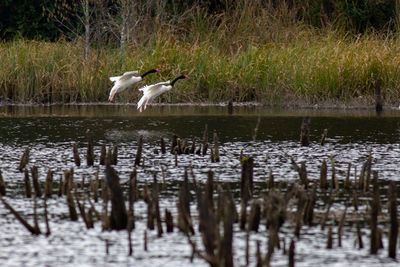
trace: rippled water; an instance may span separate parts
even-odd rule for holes
[[[27,218],[32,218],[32,201],[23,196],[23,175],[17,171],[20,157],[25,149],[29,148],[31,153],[30,166],[35,165],[39,168],[40,180],[44,181],[47,169],[54,170],[56,182],[63,171],[74,166],[76,179],[90,179],[98,172],[103,177],[103,169],[96,158],[94,167],[87,167],[84,160],[86,142],[85,131],[90,128],[95,140],[95,154],[99,155],[101,144],[118,145],[118,163],[115,167],[123,183],[127,181],[132,170],[139,136],[144,136],[144,165],[138,169],[138,179],[141,185],[152,182],[154,171],[162,184],[161,211],[167,208],[176,215],[177,184],[183,179],[184,168],[191,165],[198,182],[206,182],[208,169],[214,170],[217,182],[230,184],[233,191],[237,196],[241,168],[238,155],[242,152],[255,158],[254,176],[256,184],[256,195],[262,195],[265,190],[265,182],[271,170],[276,181],[291,183],[298,181],[298,174],[291,167],[290,156],[297,162],[306,161],[310,180],[319,179],[319,170],[322,160],[335,159],[335,166],[339,179],[343,181],[349,162],[360,171],[362,164],[370,153],[373,157],[373,170],[378,170],[381,181],[395,180],[399,189],[400,181],[399,112],[391,111],[378,117],[367,111],[355,111],[349,112],[304,110],[300,111],[264,110],[258,107],[236,108],[233,115],[227,115],[224,107],[151,107],[147,113],[138,114],[133,106],[73,106],[69,107],[0,107],[0,168],[7,184],[7,200]],[[157,231],[149,231],[149,251],[143,251],[143,233],[146,227],[146,204],[142,201],[135,202],[135,208],[138,219],[133,233],[134,257],[128,257],[127,231],[102,232],[100,222],[92,229],[87,231],[82,221],[72,222],[68,220],[68,209],[64,198],[53,197],[48,202],[52,235],[48,237],[30,235],[1,204],[0,211],[0,266],[189,266],[191,250],[185,237],[177,231],[157,239]],[[301,238],[296,241],[296,266],[341,266],[345,265],[370,266],[398,266],[397,262],[387,258],[387,238],[384,238],[385,248],[376,256],[369,256],[369,230],[363,228],[365,248],[358,251],[355,245],[355,226],[345,225],[342,248],[336,246],[331,250],[326,250],[326,231],[318,227],[303,227]],[[190,140],[194,137],[201,140],[203,129],[207,123],[210,138],[214,129],[218,134],[221,144],[221,163],[211,163],[209,156],[179,155],[177,167],[173,155],[155,153],[159,148],[159,137],[165,137],[168,145],[173,134]],[[235,224],[234,253],[235,265],[244,265],[245,233],[237,229]],[[305,116],[311,116],[311,136],[312,144],[308,147],[301,147],[298,142],[301,119]],[[262,252],[266,251],[267,231],[262,225],[260,233],[250,235],[251,265],[255,265],[254,251],[256,239],[262,241]],[[75,167],[72,154],[72,145],[74,141],[78,143],[83,164],[79,167]],[[287,256],[277,250],[272,260],[272,266],[287,266]],[[286,223],[281,231],[288,244],[293,235],[293,225]],[[329,135],[325,146],[319,146],[320,135],[326,127]],[[334,210],[342,211],[347,200],[344,195],[342,200],[334,205]],[[208,266],[203,260],[196,258],[191,266]],[[254,142],[252,137],[259,117],[261,122]],[[318,202],[317,211],[324,212],[326,203]],[[201,239],[198,234],[194,237],[201,248]],[[108,256],[106,252],[106,240],[110,243]],[[42,210],[42,204],[39,200],[40,214]],[[350,177],[354,180],[354,168]],[[349,206],[348,213],[355,211]],[[197,210],[193,202],[192,211]]]

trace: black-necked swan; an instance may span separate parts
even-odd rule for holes
[[[148,104],[154,99],[158,96],[167,91],[171,90],[174,85],[178,80],[187,78],[188,77],[184,75],[180,75],[171,81],[160,82],[156,84],[145,86],[139,89],[139,90],[143,92],[143,95],[139,101],[137,105],[137,109],[141,112],[146,109],[147,104]]]
[[[152,69],[148,71],[147,71],[140,75],[138,71],[133,71],[125,72],[123,75],[119,76],[109,77],[110,81],[115,82],[111,90],[110,89],[109,99],[107,99],[111,102],[114,101],[116,94],[120,93],[126,89],[130,86],[142,80],[143,80],[143,78],[149,74],[159,72],[159,69]]]

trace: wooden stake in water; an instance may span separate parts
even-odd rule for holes
[[[86,133],[87,143],[88,141],[87,147],[87,151],[86,155],[87,161],[87,166],[93,166],[94,164],[94,156],[93,147],[94,147],[93,143],[93,139],[91,131],[88,129],[87,129]]]
[[[78,147],[76,143],[73,143],[73,155],[74,161],[76,166],[80,166],[81,165],[81,161],[78,150]]]
[[[379,247],[378,225],[379,201],[379,193],[377,179],[377,174],[375,171],[374,173],[373,190],[373,194],[371,202],[370,221],[371,234],[370,235],[370,254],[377,254]]]
[[[396,184],[392,181],[391,181],[389,186],[388,203],[388,208],[390,219],[389,241],[388,250],[388,256],[391,258],[396,259],[396,252],[398,236],[399,227],[397,211],[397,199]]]
[[[127,211],[125,206],[125,202],[121,186],[120,185],[119,178],[115,170],[109,165],[106,169],[106,179],[109,190],[110,188],[111,195],[110,193],[111,199],[111,208],[110,223],[111,229],[116,230],[122,230],[127,228]]]
[[[327,247],[327,249],[332,249],[333,245],[333,235],[332,226],[329,226],[328,231]]]
[[[38,174],[38,168],[36,166],[32,166],[31,170],[33,185],[35,193],[35,194],[37,197],[41,197],[42,196],[42,192],[39,181]]]
[[[3,204],[15,217],[31,234],[35,235],[39,235],[38,229],[28,223],[13,207],[1,196],[0,195],[0,200]]]
[[[51,233],[49,222],[48,214],[47,201],[47,197],[45,197],[44,200],[44,213],[46,228],[46,236],[49,236]]]
[[[208,126],[206,123],[205,128],[203,133],[203,137],[202,154],[203,156],[207,154],[208,144]]]
[[[321,134],[321,139],[320,144],[322,147],[325,143],[325,141],[328,131],[329,130],[325,128],[322,135]]]
[[[0,169],[0,194],[1,196],[5,196],[6,194],[6,187],[3,176],[2,177],[2,173]]]
[[[143,138],[142,134],[139,138],[138,142],[138,146],[136,155],[135,160],[135,166],[139,166],[141,161],[142,156],[143,142]]]
[[[160,142],[161,149],[161,153],[164,154],[166,153],[166,147],[164,138],[161,137]]]
[[[289,257],[288,263],[288,267],[294,267],[295,265],[295,241],[293,240],[292,239],[289,247],[289,252],[288,259]]]
[[[112,155],[111,162],[112,165],[117,165],[118,161],[118,147],[117,145],[113,145]]]
[[[301,126],[300,140],[301,146],[308,146],[309,144],[309,135],[311,119],[307,117],[308,118],[303,118]]]
[[[29,162],[30,152],[29,148],[26,148],[22,156],[21,155],[20,163],[18,169],[21,173],[25,167],[28,163]]]
[[[173,224],[173,220],[172,213],[167,209],[165,209],[165,215],[166,229],[167,233],[169,233],[173,232],[174,225]]]
[[[106,160],[107,154],[106,145],[104,144],[102,144],[100,154],[100,165],[104,165],[106,164]]]
[[[218,162],[220,161],[219,144],[218,136],[216,132],[217,131],[214,131],[213,138],[213,149],[212,158],[212,162]]]
[[[45,185],[45,197],[48,198],[52,197],[53,183],[53,172],[49,169],[47,173]]]
[[[31,198],[32,194],[32,190],[31,183],[29,177],[29,172],[26,168],[24,171],[24,180],[25,190],[25,194],[27,198]]]

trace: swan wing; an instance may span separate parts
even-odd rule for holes
[[[132,78],[133,77],[137,77],[139,78],[140,76],[138,71],[128,71],[130,72],[125,72],[121,77],[120,75],[119,81],[124,82],[122,81],[126,81]]]
[[[156,84],[145,86],[139,89],[139,90],[143,92],[143,95],[139,101],[137,105],[137,110],[138,108],[141,113],[144,109],[146,109],[147,104],[149,103],[158,96],[165,92],[170,90],[172,88],[170,85],[170,81],[166,81],[168,82],[161,82]]]

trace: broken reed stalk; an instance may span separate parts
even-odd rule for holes
[[[134,221],[133,215],[130,211],[129,213],[128,211],[127,233],[128,231],[128,255],[131,256],[132,256],[133,253],[132,238],[133,220]]]
[[[325,158],[322,162],[320,172],[320,189],[326,190],[328,189],[327,174],[327,164]]]
[[[147,234],[147,230],[144,230],[144,251],[148,251],[148,241]]]
[[[177,208],[178,208],[178,219],[177,225],[178,229],[187,235],[191,234],[193,235],[194,234],[194,230],[191,217],[190,206],[190,201],[191,197],[189,189],[188,178],[185,174],[183,183],[180,186],[179,191]]]
[[[33,217],[34,227],[39,234],[41,234],[41,232],[38,221],[37,208],[37,197],[38,196],[34,195],[33,200]]]
[[[137,194],[138,196],[137,189],[137,183],[136,181],[137,177],[136,168],[134,168],[134,169],[130,176],[128,190],[128,229],[129,233],[132,229],[135,229],[135,218],[134,203],[137,199]]]
[[[370,222],[371,233],[370,236],[370,254],[377,254],[379,247],[378,219],[379,209],[379,193],[377,179],[377,174],[375,170],[374,172],[373,189],[373,193],[371,201]]]
[[[308,224],[306,225],[311,226],[313,225],[314,209],[316,202],[316,190],[314,186],[310,193],[306,193],[306,202],[304,210],[303,220],[304,224]]]
[[[87,162],[87,166],[93,166],[94,164],[94,153],[93,149],[94,149],[92,133],[91,132],[88,128],[86,132],[87,144],[87,151],[86,156]]]
[[[32,194],[32,188],[31,183],[29,177],[29,171],[26,169],[24,169],[24,180],[25,190],[25,194],[27,198],[31,198]]]
[[[396,185],[392,180],[389,185],[388,202],[388,209],[390,220],[389,240],[388,251],[388,256],[391,258],[396,259],[396,252],[398,236],[399,226],[397,211],[397,196]]]
[[[216,216],[214,212],[211,208],[209,201],[209,199],[205,193],[201,192],[199,194],[199,230],[201,234],[202,239],[206,254],[209,258],[213,258],[217,257],[216,252],[217,246],[220,239]]]
[[[80,166],[81,165],[81,161],[78,150],[78,147],[76,143],[73,143],[73,155],[74,161],[76,166]]]
[[[227,205],[225,205],[223,227],[223,235],[219,245],[218,251],[219,253],[219,266],[232,267],[233,267],[233,249],[232,251],[233,244],[232,246],[233,240],[233,213],[231,208]],[[228,201],[229,197],[225,193],[224,196],[225,202]]]
[[[3,204],[15,217],[30,233],[34,235],[38,235],[40,234],[39,229],[29,224],[10,204],[1,196],[0,195],[0,200]]]
[[[47,197],[45,197],[44,200],[44,214],[46,229],[46,234],[44,235],[49,236],[51,233],[49,222],[48,210],[47,201]]]
[[[117,145],[113,145],[112,149],[111,164],[113,165],[117,165],[118,161],[118,147]]]
[[[359,222],[356,223],[357,239],[359,247],[359,249],[363,249],[364,247],[362,236],[362,234],[360,224]]]
[[[161,153],[164,154],[166,153],[166,146],[164,138],[161,137],[160,141]]]
[[[35,193],[35,196],[40,197],[42,196],[42,192],[41,187],[39,181],[38,172],[38,168],[36,166],[32,166],[31,169],[32,180]]]
[[[123,193],[120,184],[119,178],[115,170],[111,166],[107,166],[105,172],[106,179],[107,185],[111,193],[111,204],[110,225],[111,229],[116,230],[122,230],[127,228],[127,213]]]
[[[29,148],[26,148],[21,157],[20,162],[18,169],[21,173],[23,170],[29,162],[30,155],[30,151]]]
[[[138,141],[138,145],[137,152],[135,157],[135,161],[134,165],[136,166],[140,166],[142,156],[143,142],[143,137],[141,134]]]
[[[347,190],[349,190],[351,187],[350,175],[351,169],[351,163],[348,163],[348,166],[345,180],[344,184],[344,188]]]
[[[256,126],[255,126],[252,138],[252,141],[255,142],[256,140],[259,129],[260,122],[261,120],[260,116],[258,116]]]
[[[205,128],[203,133],[203,137],[202,154],[203,156],[207,154],[208,144],[208,126],[209,125],[205,124]]]
[[[157,233],[158,237],[161,237],[163,233],[160,210],[159,203],[159,187],[155,174],[154,175],[153,180],[152,197],[154,205],[155,221],[156,219]]]
[[[343,213],[339,222],[338,231],[338,247],[342,247],[342,239],[343,229],[345,221],[347,210],[347,205]]]
[[[0,171],[0,196],[5,196],[6,194],[6,184],[5,184],[3,176],[1,170]]]
[[[169,233],[173,232],[174,225],[173,222],[173,217],[171,212],[167,209],[165,209],[165,218],[166,228],[166,232]]]
[[[305,118],[303,118],[301,126],[300,140],[301,146],[308,146],[309,144],[309,135],[311,119],[307,117]]]
[[[339,185],[338,180],[336,176],[335,161],[335,160],[332,156],[331,158],[331,174],[332,188],[334,188],[336,192],[337,191],[339,190]]]
[[[52,171],[49,169],[47,173],[45,184],[45,190],[44,188],[45,193],[45,197],[48,198],[52,197],[53,183],[53,171]]]
[[[101,146],[100,154],[100,158],[99,163],[100,165],[104,165],[106,164],[106,160],[107,154],[106,146],[107,145],[103,144]]]
[[[289,247],[288,260],[288,267],[294,267],[295,265],[295,241],[293,240],[292,239]]]
[[[76,206],[73,198],[72,191],[71,189],[68,189],[67,193],[66,191],[66,196],[69,212],[71,222],[72,221],[77,221],[78,219],[78,215],[76,210]]]
[[[258,230],[261,218],[261,205],[257,201],[253,201],[252,205],[251,205],[249,217],[248,230],[251,231],[258,232]]]
[[[214,162],[220,162],[219,144],[218,136],[216,131],[214,131],[213,136],[213,145],[211,161]]]
[[[325,128],[321,136],[320,146],[321,145],[322,147],[325,143],[325,140],[327,136],[328,131],[329,130]]]

